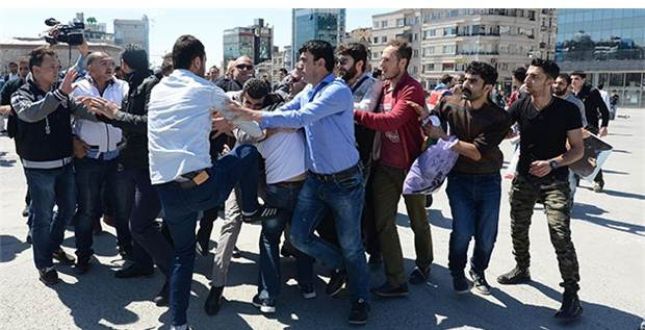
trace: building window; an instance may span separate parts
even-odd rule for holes
[[[455,27],[446,27],[448,28],[443,28],[443,36],[453,36],[457,34],[457,28]]]
[[[397,19],[396,22],[396,26],[399,27],[404,26],[405,24],[405,20],[403,19]]]
[[[383,43],[387,43],[387,36],[382,36],[381,38],[381,42]]]
[[[417,66],[413,66],[413,72],[414,74],[418,73],[418,67]]]
[[[418,41],[418,35],[419,34],[415,33],[413,35],[413,41]]]
[[[373,23],[373,27],[374,29],[378,29],[379,27],[379,23],[378,21],[374,21]]]
[[[387,20],[383,20],[382,22],[381,20],[381,26],[382,28],[386,28],[388,25],[388,24]]]
[[[374,37],[373,39],[373,43],[376,44],[378,44],[378,37]]]
[[[430,72],[435,70],[435,64],[433,63],[429,63],[431,64],[425,64],[423,68],[425,71],[426,72]]]
[[[413,52],[413,56],[414,58],[418,58],[419,56],[419,54],[418,49],[414,49]]]
[[[435,47],[425,47],[424,49],[423,47],[422,55],[424,56],[428,56],[434,54],[435,50]]]
[[[454,71],[455,65],[454,67],[454,63],[443,63],[442,66],[442,71]]]
[[[454,54],[456,49],[455,45],[444,45],[443,48],[443,54]]]

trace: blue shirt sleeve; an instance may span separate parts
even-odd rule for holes
[[[288,108],[295,101],[305,97],[308,93],[300,93],[297,98],[280,109],[283,111],[269,112],[262,112],[261,128],[283,127],[292,128],[300,128],[308,125],[330,115],[347,110],[344,105],[349,104],[353,104],[352,92],[345,86],[337,83],[333,83],[320,92],[320,96],[307,103],[298,110]]]

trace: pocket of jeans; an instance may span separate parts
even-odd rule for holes
[[[343,189],[347,190],[351,190],[356,188],[362,185],[362,177],[361,177],[357,175],[350,177],[336,182],[337,186]]]

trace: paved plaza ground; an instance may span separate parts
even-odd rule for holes
[[[158,308],[150,301],[163,283],[163,276],[158,272],[150,279],[115,279],[112,272],[123,262],[117,254],[114,229],[95,237],[96,263],[89,273],[78,277],[70,266],[56,266],[63,282],[48,288],[40,282],[33,264],[32,249],[25,242],[27,227],[21,213],[26,186],[22,169],[11,140],[3,136],[0,142],[0,329],[156,329],[171,321],[167,308]],[[584,313],[580,321],[568,326],[575,329],[638,329],[645,314],[645,176],[643,172],[645,161],[645,109],[621,109],[623,117],[611,122],[606,140],[615,147],[605,166],[606,187],[604,193],[594,193],[589,183],[583,181],[577,195],[571,223],[573,239],[578,255],[581,275],[580,292]],[[561,300],[560,277],[554,251],[549,239],[545,215],[540,205],[536,207],[531,232],[532,282],[524,285],[502,287],[494,281],[498,275],[511,269],[514,264],[511,248],[508,194],[510,180],[504,180],[498,239],[487,274],[493,289],[489,298],[473,294],[458,296],[453,292],[451,278],[447,268],[447,256],[451,217],[446,196],[443,190],[435,195],[435,202],[428,214],[432,227],[435,259],[429,283],[412,287],[409,297],[393,300],[373,299],[368,329],[429,329],[468,328],[503,329],[557,329],[563,327],[552,318]],[[316,284],[318,298],[304,301],[294,280],[295,264],[292,260],[282,259],[285,284],[274,316],[265,317],[249,302],[256,292],[259,225],[245,225],[237,245],[244,253],[231,264],[228,287],[223,291],[226,301],[218,315],[209,318],[201,308],[208,293],[208,279],[212,263],[212,254],[207,257],[197,256],[188,318],[194,329],[330,329],[349,328],[346,320],[349,309],[347,297],[331,298],[324,294],[325,275]],[[398,224],[408,271],[414,267],[414,240],[402,202],[399,207]],[[382,267],[370,270],[371,286],[381,284],[384,278]],[[74,250],[73,231],[67,230],[63,247],[71,254]],[[213,232],[211,247],[215,246],[221,221],[217,221]],[[511,148],[508,142],[503,142],[503,148],[508,161]]]

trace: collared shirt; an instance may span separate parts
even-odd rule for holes
[[[359,157],[355,144],[353,113],[353,99],[351,91],[342,79],[334,79],[334,75],[330,74],[315,86],[309,85],[292,100],[277,111],[271,112],[262,112],[261,128],[283,127],[298,128],[304,127],[306,142],[306,168],[313,172],[321,174],[332,174],[349,168],[357,164]]]
[[[354,85],[350,86],[353,94],[354,102],[354,109],[356,110],[372,112],[375,110],[382,88],[383,82],[372,77],[369,73],[365,72],[357,79]]]
[[[211,131],[211,115],[213,111],[220,112],[226,118],[232,118],[224,107],[229,99],[222,89],[216,86],[211,82],[187,70],[177,69],[160,81],[152,90],[148,107],[148,133],[149,161],[151,180],[151,184],[160,184],[176,180],[180,175],[207,168],[212,166],[209,150],[209,135]],[[258,124],[233,120],[238,127],[253,136],[257,136],[257,132],[261,133]]]

